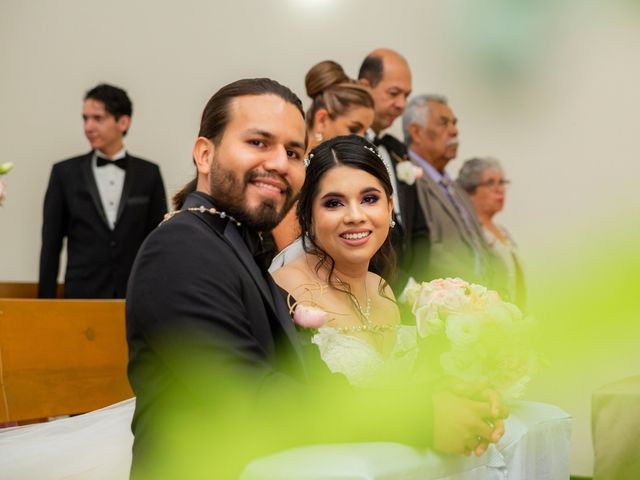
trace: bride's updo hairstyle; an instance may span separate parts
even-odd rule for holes
[[[348,77],[340,65],[334,61],[326,60],[315,65],[306,73],[305,82],[307,94],[312,101],[307,113],[306,121],[309,129],[313,128],[314,118],[319,109],[326,109],[332,120],[346,113],[351,107],[358,106],[374,109],[374,102],[367,88]]]
[[[356,135],[336,136],[320,144],[310,152],[306,160],[308,164],[304,183],[302,187],[296,212],[301,229],[304,250],[308,253],[317,256],[319,260],[316,266],[316,273],[324,266],[329,270],[328,282],[331,287],[338,288],[332,277],[335,266],[335,261],[316,241],[315,237],[312,210],[314,202],[318,194],[319,186],[324,176],[335,167],[343,166],[361,170],[375,177],[381,184],[388,201],[392,198],[393,190],[388,171],[374,146],[365,139]],[[388,236],[374,257],[377,265],[382,265],[382,276],[384,280],[380,286],[380,294],[394,275],[395,255]],[[340,290],[349,292],[348,286],[340,284]]]

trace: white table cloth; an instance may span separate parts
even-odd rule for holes
[[[497,446],[493,446],[480,458],[438,454],[394,443],[368,443],[333,445],[317,445],[289,450],[256,460],[245,468],[242,480],[401,480],[424,479],[473,480],[509,479],[566,480],[569,476],[569,445],[571,422],[570,416],[555,406],[530,402],[522,402],[511,408],[512,412],[506,423],[506,433]],[[0,479],[29,480],[128,479],[132,440],[130,424],[136,400],[130,400],[87,414],[46,423],[0,430]]]

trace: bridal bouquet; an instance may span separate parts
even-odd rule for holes
[[[410,283],[403,293],[400,300],[412,305],[412,311],[416,318],[416,324],[419,335],[424,338],[424,346],[430,372],[440,377],[456,378],[469,382],[478,382],[484,384],[500,393],[506,402],[522,396],[525,387],[537,369],[537,356],[528,343],[531,330],[531,321],[524,317],[515,305],[502,301],[497,293],[480,285],[472,284],[458,278],[446,278],[420,284]]]
[[[4,186],[1,180],[1,177],[5,174],[9,172],[13,167],[13,163],[9,162],[5,162],[7,163],[0,164],[0,205],[2,205],[2,203],[5,197],[4,188]]]

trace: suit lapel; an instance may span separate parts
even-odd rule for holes
[[[459,215],[449,199],[436,182],[431,178],[426,171],[422,178],[418,181],[428,190],[429,196],[435,197],[439,202],[447,213],[459,225],[460,229],[464,227],[460,223]]]
[[[89,192],[99,217],[108,228],[110,228],[103,207],[102,202],[92,169],[93,152],[90,152],[81,162],[81,166],[82,176]]]
[[[267,280],[263,275],[246,245],[234,223],[228,222],[224,231],[224,237],[235,252],[240,260],[248,271],[259,289],[266,302],[284,331],[293,347],[302,364],[303,358],[296,329],[286,306],[272,279]]]
[[[399,206],[402,218],[402,222],[399,221],[400,233],[404,239],[405,237],[404,232],[411,232],[413,227],[412,222],[414,215],[415,203],[412,199],[410,193],[415,187],[415,185],[409,185],[399,179],[397,175],[397,164],[403,161],[407,161],[410,159],[405,155],[401,156],[393,150],[388,149],[392,161],[392,165],[396,174],[396,183]]]
[[[469,234],[463,220],[455,207],[451,203],[449,199],[436,182],[425,171],[425,175],[418,181],[420,186],[419,188],[423,188],[427,190],[425,197],[428,204],[427,198],[435,198],[442,206],[444,210],[456,225],[459,232],[463,240],[468,244],[471,249],[475,249],[473,239],[469,237]],[[425,213],[429,219],[428,212]]]
[[[285,302],[272,279],[267,280],[261,271],[235,224],[228,220],[222,232],[219,225],[220,217],[204,213],[196,216],[208,225],[210,229],[230,247],[242,263],[261,293],[266,305],[281,327],[297,355],[304,371],[304,360],[296,329]],[[207,203],[193,194],[186,198],[183,208],[197,207]]]
[[[115,225],[117,225],[123,213],[130,195],[132,187],[135,182],[135,179],[137,175],[137,162],[132,161],[131,157],[127,154],[128,163],[121,195],[118,207],[118,210],[116,218]]]
[[[456,191],[459,199],[464,203],[463,207],[465,208],[470,219],[479,234],[478,239],[482,247],[486,249],[489,248],[483,235],[482,234],[482,228],[479,221],[475,208],[467,194],[455,181],[452,186]]]
[[[265,279],[235,225],[231,222],[227,222],[224,232],[224,237],[229,245],[232,247],[236,254],[252,277],[273,313],[277,313],[271,293],[270,289]]]

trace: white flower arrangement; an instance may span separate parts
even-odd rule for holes
[[[422,169],[411,162],[412,161],[405,160],[397,163],[396,168],[396,177],[401,181],[409,185],[413,185],[416,181],[418,179],[422,177],[424,173]]]
[[[515,305],[502,301],[497,293],[480,285],[472,284],[458,278],[445,278],[419,284],[413,281],[408,284],[401,298],[412,306],[418,333],[423,338],[428,360],[427,368],[434,376],[484,384],[500,393],[505,401],[511,401],[522,396],[526,385],[537,370],[538,357],[529,344],[532,323],[530,319],[524,317]]]
[[[10,162],[8,162],[0,164],[0,178],[4,175],[10,171],[14,166],[14,164]],[[0,179],[0,205],[1,207],[3,201],[5,198],[5,188],[3,183],[2,182],[1,178]]]

